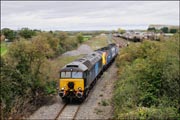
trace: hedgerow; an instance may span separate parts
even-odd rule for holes
[[[118,118],[123,118],[148,119],[165,119],[178,118],[180,115],[180,99],[179,95],[180,91],[179,64],[180,63],[179,56],[180,51],[179,46],[179,35],[177,34],[171,38],[167,40],[163,40],[159,42],[151,41],[146,41],[139,43],[132,44],[126,48],[122,49],[116,61],[118,68],[119,79],[117,82],[116,87],[114,92],[115,112],[115,116]],[[139,111],[139,109],[143,109],[143,116],[141,113],[142,111]]]

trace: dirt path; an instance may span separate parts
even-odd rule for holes
[[[79,46],[77,50],[74,50],[66,52],[63,54],[61,55],[64,56],[76,56],[82,54],[87,54],[91,52],[93,52],[93,51],[90,46],[89,46],[85,44],[81,44],[83,45]]]

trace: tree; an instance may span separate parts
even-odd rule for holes
[[[150,27],[146,30],[151,31],[156,31],[155,27]]]
[[[45,91],[47,82],[49,77],[47,72],[44,72],[43,69],[48,69],[44,67],[48,66],[48,64],[47,57],[52,55],[52,50],[47,42],[43,42],[45,40],[36,38],[32,41],[23,40],[17,41],[10,45],[7,55],[1,62],[1,79],[0,84],[1,82],[1,87],[0,102],[4,104],[3,111],[4,116],[8,116],[8,114],[7,113],[16,107],[17,112],[19,107],[20,108],[24,107],[23,102],[26,101],[26,102],[32,100],[36,101],[38,98],[43,96],[47,93]]]
[[[41,32],[43,33],[38,33],[36,36],[32,37],[32,41],[37,40],[35,39],[40,39],[41,40],[45,43],[49,44],[50,48],[54,51],[52,52],[56,54],[54,55],[58,55],[59,53],[59,39],[51,33],[49,32]]]
[[[170,33],[176,33],[177,31],[177,29],[170,29]]]
[[[23,28],[19,31],[19,35],[27,39],[30,38],[35,35],[35,31],[31,30],[28,28]]]
[[[79,43],[82,43],[83,41],[83,37],[82,33],[78,33],[76,36]]]
[[[12,30],[8,28],[3,28],[5,29],[1,29],[3,30],[1,31],[4,36],[8,39],[10,40],[8,41],[13,41],[15,38],[15,32]]]
[[[162,28],[161,29],[163,33],[168,33],[168,27],[164,27]]]
[[[126,32],[124,29],[119,28],[118,31],[121,35],[122,34]]]
[[[68,34],[65,32],[59,32],[58,36],[61,41],[64,41],[67,37],[68,39]]]

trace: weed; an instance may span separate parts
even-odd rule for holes
[[[108,101],[104,100],[102,100],[101,103],[102,106],[108,106],[109,105]]]
[[[99,114],[103,112],[102,110],[95,108],[96,115],[97,114]]]

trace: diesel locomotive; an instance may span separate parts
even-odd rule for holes
[[[90,90],[94,85],[97,80],[109,66],[114,60],[118,53],[119,49],[116,44],[112,43],[114,44],[110,44],[107,46],[97,50],[87,55],[68,64],[63,67],[60,71],[60,75],[58,91],[59,95],[62,99],[64,102],[75,100],[83,101],[87,96]]]

